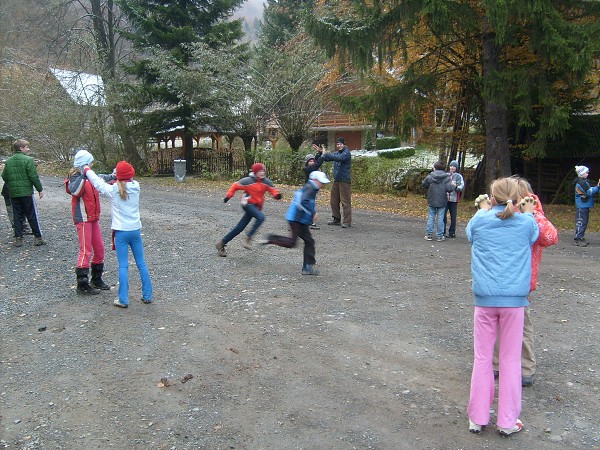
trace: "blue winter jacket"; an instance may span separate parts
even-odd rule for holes
[[[537,239],[539,235],[539,229],[532,213],[517,213],[510,218],[502,220],[495,215],[504,210],[504,206],[495,206],[490,211],[480,210],[472,217],[467,226],[466,231],[467,237],[472,246],[471,252],[472,288],[475,298],[475,305],[485,307],[521,307],[529,305],[528,296],[530,292],[531,270],[531,246]]]
[[[315,213],[316,203],[316,199],[319,189],[315,183],[310,179],[303,187],[302,189],[295,191],[291,204],[287,211],[285,218],[289,221],[298,222],[304,224],[311,224],[313,221],[313,217]]]
[[[585,178],[577,177],[575,184],[575,202],[576,208],[592,208],[594,205],[594,195],[598,195],[600,190],[597,186],[591,187],[589,181]]]
[[[322,159],[325,161],[334,161],[334,166],[333,171],[334,181],[351,183],[351,154],[347,146],[344,146],[342,150],[336,152],[328,153],[323,154],[318,160]]]

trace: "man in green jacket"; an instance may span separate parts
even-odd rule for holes
[[[6,161],[4,169],[2,172],[2,178],[8,186],[9,194],[13,208],[15,241],[15,246],[20,248],[23,244],[23,226],[24,218],[27,218],[35,238],[34,245],[39,246],[45,244],[41,232],[38,220],[37,213],[33,197],[33,187],[38,191],[40,200],[43,196],[42,187],[33,158],[28,156],[29,150],[29,143],[22,139],[18,139],[13,144],[15,154]]]

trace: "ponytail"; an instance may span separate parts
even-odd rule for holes
[[[128,194],[126,188],[126,182],[128,181],[122,180],[118,180],[117,182],[120,198],[123,200],[127,200],[128,198]]]

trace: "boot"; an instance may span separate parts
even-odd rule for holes
[[[100,290],[94,288],[89,285],[88,280],[88,276],[89,268],[76,268],[75,270],[77,278],[77,293],[87,295],[95,295],[100,293]]]
[[[102,276],[104,267],[104,263],[94,264],[92,262],[91,267],[91,284],[90,282],[91,287],[101,290],[110,290],[110,286],[105,283],[102,279]]]
[[[315,268],[314,265],[304,264],[302,270],[302,275],[319,275],[319,273],[318,269]]]
[[[219,256],[224,257],[228,256],[227,255],[225,247],[225,245],[222,240],[216,243],[216,248],[218,251]]]

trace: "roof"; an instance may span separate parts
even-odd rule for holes
[[[98,106],[104,106],[105,104],[103,79],[98,75],[81,72],[77,72],[54,68],[48,68],[71,98],[79,105]]]

